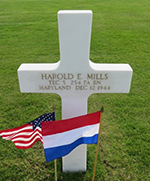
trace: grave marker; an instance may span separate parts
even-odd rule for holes
[[[65,119],[86,114],[87,114],[87,101],[89,96],[94,93],[128,93],[130,89],[131,82],[132,76],[132,68],[127,64],[99,64],[93,63],[89,60],[90,46],[91,33],[92,21],[92,11],[87,10],[85,11],[59,11],[58,14],[59,38],[60,52],[60,61],[56,63],[26,64],[21,64],[18,70],[18,74],[20,87],[20,92],[47,93],[55,93],[61,96],[62,102],[62,119]],[[81,145],[78,147],[68,155],[63,158],[63,171],[86,171],[87,145]]]

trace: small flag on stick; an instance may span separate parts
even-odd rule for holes
[[[0,135],[3,139],[8,140],[9,140],[13,141],[16,147],[16,148],[21,149],[26,149],[32,147],[32,146],[35,142],[40,141],[43,143],[42,133],[41,132],[41,123],[44,122],[51,121],[55,120],[55,114],[53,111],[52,113],[44,114],[43,115],[28,123],[22,126],[16,128],[4,130],[0,131]]]

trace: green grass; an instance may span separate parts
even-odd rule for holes
[[[63,0],[0,0],[0,130],[16,127],[24,124],[44,113],[52,111],[53,102],[55,102],[57,108],[56,113],[56,119],[61,119],[61,101],[60,97],[54,94],[24,94],[20,93],[17,75],[17,69],[21,63],[56,62],[59,60],[59,46],[57,16],[57,11],[61,9],[91,9],[93,12],[93,21],[90,58],[93,62],[104,63],[129,63],[134,70],[130,94],[96,94],[89,97],[88,104],[88,113],[99,110],[102,104],[105,108],[103,119],[102,132],[95,180],[98,181],[146,181],[150,180],[150,168],[149,164],[150,156],[150,94],[150,86],[149,82],[150,76],[149,70],[150,64],[150,0],[144,0],[71,0],[67,1]],[[36,143],[32,148],[25,150],[16,149],[12,142],[0,139],[0,181],[14,181],[54,180],[54,162],[46,163],[43,150],[41,143]],[[57,160],[58,170],[58,180],[61,181],[91,181],[96,148],[96,145],[88,145],[87,171],[84,173],[61,173],[61,159]]]

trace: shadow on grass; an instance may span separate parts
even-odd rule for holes
[[[77,181],[75,180],[79,181],[83,181],[85,176],[86,172],[80,172],[82,171],[78,172],[63,172],[62,169],[62,159],[60,158],[58,159],[57,160],[57,168],[58,174],[57,172],[58,176],[58,181]]]
[[[66,173],[62,172],[58,177],[58,181],[74,181],[78,180],[79,181],[83,181],[84,179],[84,175],[85,177],[86,172],[74,172],[76,173],[68,172],[64,172]]]

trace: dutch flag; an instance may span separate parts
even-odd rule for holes
[[[100,123],[100,118],[101,112],[99,111],[94,113],[93,113],[73,118],[69,119],[52,122],[43,122],[42,125],[42,129],[43,143],[46,160],[47,162],[64,156],[68,154],[75,148],[81,144],[96,144],[98,140],[98,136]]]

